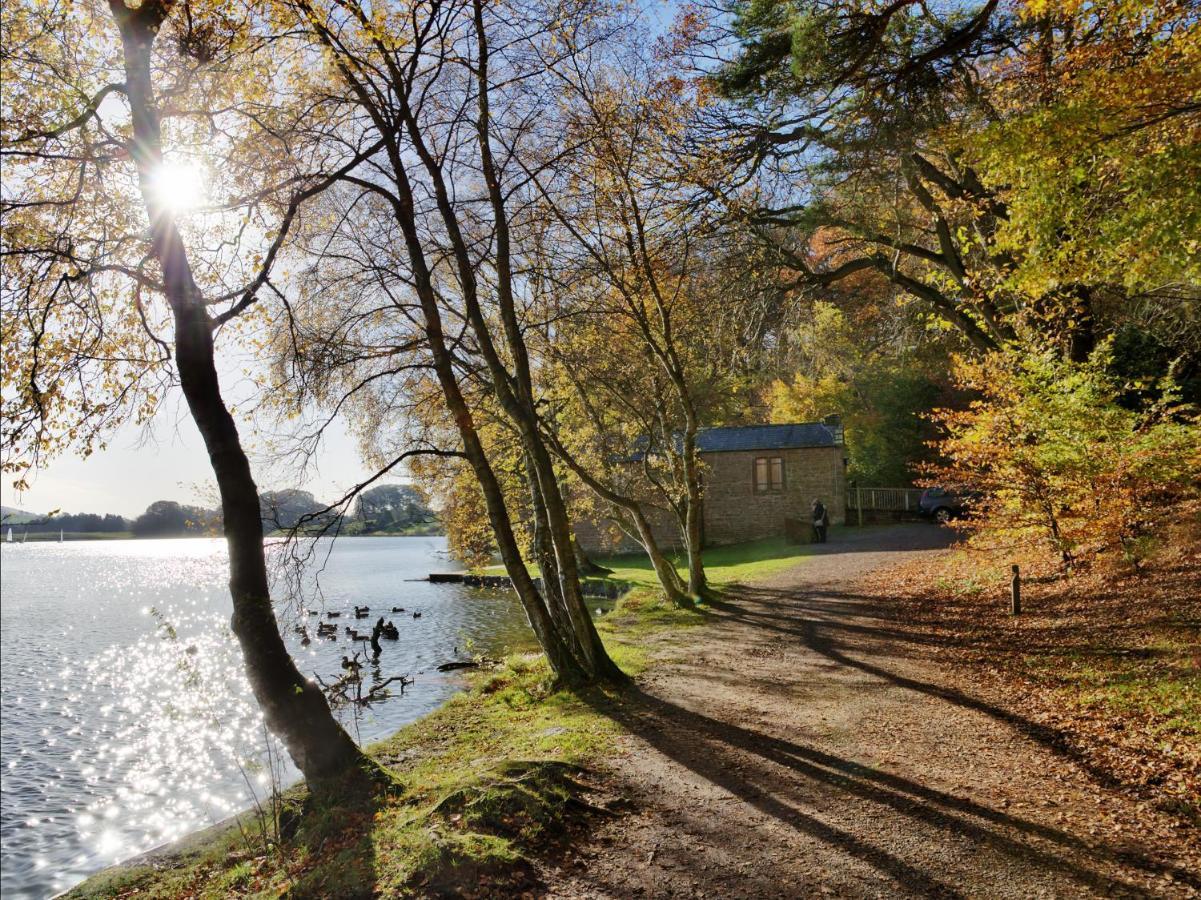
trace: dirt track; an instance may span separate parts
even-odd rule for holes
[[[633,804],[628,813],[604,822],[564,859],[543,865],[539,874],[548,895],[562,897],[644,897],[971,896],[984,897],[1201,896],[1197,848],[1165,817],[1099,785],[1026,727],[1017,712],[999,710],[959,689],[928,659],[922,636],[902,630],[853,590],[857,576],[943,544],[945,533],[930,525],[837,532],[817,554],[792,570],[734,595],[718,607],[713,625],[687,632],[685,645],[671,648],[616,714],[632,733],[605,776],[610,793]]]

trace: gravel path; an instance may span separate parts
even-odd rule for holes
[[[560,897],[801,897],[964,896],[987,897],[1201,896],[1195,849],[1164,817],[1090,781],[1086,773],[1020,728],[1020,719],[952,688],[924,652],[921,637],[902,631],[854,592],[855,578],[871,570],[944,545],[946,533],[930,525],[839,531],[813,557],[768,581],[740,590],[718,609],[714,624],[688,631],[615,714],[631,732],[604,777],[613,796],[629,800],[629,811],[598,826],[564,858],[543,864],[539,875],[548,895]]]

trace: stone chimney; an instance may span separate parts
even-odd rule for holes
[[[844,434],[841,416],[837,414],[832,414],[823,417],[822,422],[832,433],[835,444],[840,445],[844,444]]]

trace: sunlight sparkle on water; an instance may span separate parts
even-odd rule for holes
[[[4,713],[0,836],[6,864],[0,872],[0,896],[36,900],[72,886],[90,872],[238,812],[297,774],[277,743],[267,755],[265,729],[246,680],[240,651],[230,632],[227,547],[219,538],[155,541],[67,542],[1,548],[3,591],[3,703]],[[446,563],[431,553],[439,544],[420,538],[374,538],[337,544],[318,591],[312,572],[303,585],[305,608],[348,610],[352,602],[383,609],[402,604],[429,614],[403,627],[401,640],[389,645],[374,678],[430,669],[467,640],[484,650],[501,653],[529,638],[521,606],[510,595],[434,585],[411,579]],[[458,688],[455,680],[426,676],[410,689],[358,716],[341,710],[344,723],[359,740],[373,740],[435,707]],[[295,626],[312,626],[312,618],[281,598],[276,608],[284,636],[305,673],[337,678],[345,644],[324,642],[302,647]]]

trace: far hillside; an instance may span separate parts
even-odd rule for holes
[[[306,533],[326,532],[347,535],[431,535],[444,533],[442,524],[417,489],[405,484],[384,484],[365,491],[356,499],[352,514],[344,515],[307,491],[295,489],[263,492],[259,497],[264,534],[282,534],[296,530]],[[156,500],[143,513],[131,519],[111,513],[66,513],[57,510],[45,516],[11,507],[3,507],[3,529],[12,528],[14,541],[150,538],[212,537],[223,535],[223,521],[219,510],[167,500]]]
[[[444,528],[435,511],[429,507],[420,491],[408,484],[385,484],[364,491],[357,499],[354,515],[343,530],[347,534],[380,535],[431,535],[444,533]]]
[[[39,514],[26,511],[18,508],[0,505],[0,521],[5,525],[11,525],[24,524],[42,518]]]

